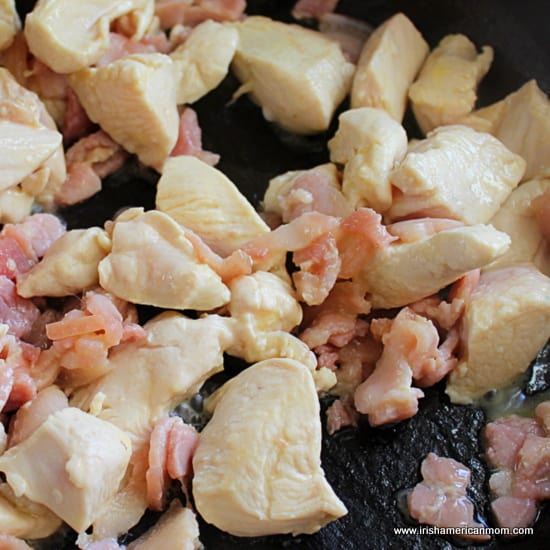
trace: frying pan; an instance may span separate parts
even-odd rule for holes
[[[413,525],[402,512],[398,504],[403,491],[420,481],[419,463],[430,451],[459,460],[472,469],[472,487],[470,493],[478,514],[491,522],[487,483],[490,471],[484,461],[480,433],[486,422],[483,410],[450,404],[441,384],[427,390],[416,417],[389,427],[373,429],[362,420],[357,428],[347,428],[332,436],[323,435],[322,463],[329,482],[348,508],[349,514],[312,536],[278,536],[246,539],[230,536],[201,521],[201,539],[208,550],[299,548],[314,550],[393,549],[401,550],[475,548],[458,540],[429,535],[396,535],[393,528]],[[377,25],[399,10],[408,15],[433,48],[445,34],[463,32],[479,46],[490,45],[496,50],[494,64],[479,88],[479,106],[501,99],[531,78],[537,78],[540,88],[550,93],[550,51],[548,47],[547,20],[550,10],[546,0],[515,1],[510,0],[340,0],[337,11]],[[227,174],[252,203],[258,204],[270,178],[286,170],[310,167],[328,160],[326,141],[334,131],[334,126],[326,134],[310,137],[292,136],[267,123],[258,108],[245,97],[229,104],[238,83],[230,74],[219,88],[194,104],[203,132],[204,147],[222,155],[218,168]],[[123,207],[140,205],[153,208],[157,174],[132,162],[105,181],[103,191],[84,203],[65,209],[61,213],[70,228],[100,225]],[[530,550],[550,547],[550,507],[543,505],[533,535],[509,541],[496,537],[482,548]],[[288,22],[294,0],[248,0],[247,14],[263,14]],[[125,540],[135,537],[154,521],[154,516],[147,516]],[[55,538],[39,544],[39,548],[72,548]],[[409,112],[404,122],[411,138],[418,135],[418,130]],[[17,2],[21,14],[28,12],[34,2]],[[243,366],[228,359],[228,372],[233,373]],[[152,312],[141,310],[143,318]]]

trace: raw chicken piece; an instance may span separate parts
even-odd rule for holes
[[[0,533],[27,539],[39,539],[47,537],[57,531],[61,524],[61,520],[46,507],[31,501],[24,497],[16,497],[10,487],[5,481],[0,484]]]
[[[104,377],[91,384],[76,391],[71,398],[71,405],[88,410],[96,395],[101,395],[103,405],[97,417],[108,421],[128,433],[136,443],[147,439],[155,421],[165,416],[181,401],[195,392],[205,380],[223,368],[223,351],[234,336],[223,318],[213,315],[194,320],[175,313],[164,313],[148,322],[144,327],[147,332],[147,340],[117,346],[108,358],[113,368]]]
[[[20,222],[31,213],[34,201],[34,197],[22,189],[18,184],[7,189],[0,193],[0,219],[5,223],[16,223]]]
[[[185,550],[197,550],[202,547],[199,541],[199,527],[195,516],[193,512],[190,508],[183,508],[178,500],[173,500],[170,506],[160,519],[149,531],[127,546],[127,550],[137,550],[166,549],[171,548]]]
[[[176,103],[176,85],[172,61],[168,55],[157,53],[130,55],[101,67],[84,69],[70,75],[69,81],[91,120],[99,124],[104,131],[131,153],[136,153],[143,163],[160,171],[164,162],[174,147],[178,134],[179,120]]]
[[[550,179],[536,179],[524,183],[513,191],[490,222],[495,228],[508,234],[511,239],[511,245],[507,252],[498,258],[486,268],[488,269],[522,263],[532,263],[545,275],[550,276],[550,243],[542,234],[536,218],[536,203],[537,199],[550,191]]]
[[[214,415],[200,435],[199,444],[193,459],[193,494],[197,510],[206,521],[236,536],[260,536],[279,533],[314,533],[329,522],[346,514],[346,509],[327,483],[320,462],[321,430],[318,399],[309,369],[297,361],[273,359],[260,362],[246,369],[223,386],[216,396]]]
[[[331,216],[340,217],[345,217],[353,212],[353,208],[342,194],[339,178],[338,171],[335,165],[330,162],[307,170],[296,170],[286,172],[270,180],[263,199],[262,208],[267,214],[274,214],[280,217],[285,224],[289,222],[306,212],[314,211]]]
[[[15,4],[15,0],[0,0],[0,51],[6,49],[11,45],[17,32],[21,26],[21,22],[17,13]]]
[[[302,134],[310,134],[323,131],[328,128],[334,112],[349,91],[355,66],[346,61],[338,45],[318,32],[295,25],[287,24],[259,16],[252,16],[239,23],[233,24],[239,33],[239,40],[232,67],[238,79],[242,82],[241,93],[249,92],[252,99],[260,105],[266,119],[275,122],[291,132]]]
[[[373,308],[385,308],[400,307],[434,294],[462,276],[469,271],[485,266],[507,250],[510,240],[506,234],[498,231],[489,225],[474,225],[443,230],[423,240],[407,243],[395,243],[377,250],[366,267],[359,273],[359,278],[367,287],[367,298],[371,301]]]
[[[178,223],[196,233],[217,253],[223,256],[227,256],[253,238],[269,231],[268,227],[251,205],[232,182],[220,171],[193,156],[183,155],[166,160],[162,175],[157,185],[156,207]]]
[[[433,453],[429,453],[422,463],[421,469],[423,480],[412,491],[408,496],[408,503],[410,516],[422,523],[442,527],[468,528],[476,529],[485,527],[474,520],[474,507],[466,493],[467,488],[470,482],[470,470],[462,464],[450,458],[440,457]],[[490,536],[486,534],[472,534],[463,537],[483,541],[489,540]]]
[[[488,71],[493,60],[493,49],[488,46],[483,46],[481,54],[477,54],[475,45],[465,36],[461,34],[453,34],[443,38],[438,45],[428,56],[416,80],[409,89],[409,96],[417,123],[424,134],[439,126],[458,123],[460,119],[471,112],[475,104],[476,98],[476,89],[478,84]]]
[[[295,292],[288,283],[272,273],[259,271],[250,275],[237,278],[232,281],[229,286],[231,293],[231,300],[228,306],[229,312],[234,319],[241,320],[247,318],[256,325],[257,329],[263,331],[269,331],[280,330],[289,332],[301,323],[302,317],[302,309],[295,296]]]
[[[127,435],[115,426],[73,407],[68,407],[50,415],[42,425],[26,440],[5,452],[0,458],[0,470],[5,473],[8,482],[17,496],[24,496],[46,506],[77,531],[85,531],[105,505],[116,492],[130,459],[131,443]]]
[[[177,104],[189,104],[193,103],[218,86],[228,72],[230,64],[237,47],[238,33],[236,29],[208,20],[195,27],[183,44],[170,53],[176,76]]]
[[[401,122],[405,112],[408,89],[419,70],[429,50],[428,45],[411,21],[402,13],[398,13],[379,26],[365,43],[359,59],[351,91],[351,108],[368,107],[375,107],[387,111],[397,122]]]
[[[76,2],[69,0],[41,0],[27,17],[25,23],[25,35],[31,52],[57,73],[72,73],[96,63],[109,47],[109,31],[111,23],[124,16],[130,19],[132,28],[132,38],[139,40],[148,28],[152,20],[154,9],[154,0],[80,0]]]
[[[102,287],[113,294],[130,302],[174,309],[183,309],[210,310],[225,304],[230,300],[230,292],[212,268],[198,260],[193,244],[187,237],[185,231],[168,215],[156,210],[144,212],[142,208],[134,208],[126,211],[115,220],[112,232],[112,250],[99,264],[99,279]]]
[[[451,374],[447,384],[446,392],[454,403],[470,403],[490,390],[508,386],[526,369],[550,336],[550,279],[529,265],[499,268],[483,273],[477,286],[467,300],[461,328],[462,354],[458,365]]]
[[[457,219],[467,224],[487,223],[521,180],[525,169],[525,162],[521,157],[513,153],[491,135],[475,131],[465,126],[455,125],[441,127],[428,134],[427,138],[411,146],[404,160],[391,175],[391,183],[395,187],[392,205],[386,215],[390,221],[413,217],[437,217]]]
[[[67,232],[54,242],[41,261],[18,279],[17,290],[20,296],[28,298],[35,296],[67,296],[79,293],[90,288],[97,286],[99,282],[98,267],[100,262],[111,251],[111,240],[105,231],[97,227],[92,227],[87,229],[76,229]]]
[[[404,157],[407,151],[407,136],[404,128],[382,109],[363,107],[346,111],[339,116],[339,126],[335,135],[328,143],[331,161],[345,164],[342,187],[343,193],[354,207],[367,206],[379,212],[385,212],[392,204],[392,191],[389,179],[389,174]]]
[[[524,181],[550,175],[550,147],[550,102],[547,95],[538,87],[535,80],[531,80],[519,89],[502,100],[494,104],[474,112],[462,119],[461,123],[494,135],[509,149],[526,160],[526,166]]]

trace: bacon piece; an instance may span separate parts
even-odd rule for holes
[[[328,13],[334,12],[338,3],[338,0],[298,0],[292,10],[292,16],[297,19],[310,18],[317,19]]]
[[[218,163],[220,158],[217,154],[202,149],[202,131],[199,125],[196,112],[191,107],[185,107],[181,115],[178,138],[170,156],[189,155],[194,156],[198,158],[209,165],[214,166]]]
[[[301,270],[292,275],[299,299],[310,305],[319,305],[324,301],[336,282],[341,265],[335,238],[330,234],[323,234],[307,247],[294,252],[293,261]]]
[[[192,427],[184,424],[182,418],[173,416],[161,418],[155,425],[151,433],[148,460],[148,466],[146,474],[148,507],[154,510],[162,510],[164,506],[165,495],[169,479],[178,479],[183,483],[183,478],[190,474],[192,457],[198,443],[198,434]]]
[[[246,5],[246,0],[157,0],[155,3],[155,14],[159,18],[162,29],[169,29],[177,25],[195,26],[208,19],[212,19],[216,21],[235,21],[239,19],[243,16]]]
[[[344,427],[352,425],[357,425],[358,416],[354,408],[340,399],[336,399],[327,410],[327,431],[330,436]]]
[[[10,333],[20,338],[25,336],[30,333],[34,324],[41,313],[32,300],[20,297],[17,293],[15,283],[4,275],[0,275],[0,322],[8,326]]]
[[[433,453],[429,453],[422,463],[421,470],[423,481],[418,484],[408,496],[408,503],[410,515],[422,523],[442,527],[459,527],[480,528],[484,526],[474,520],[474,505],[465,494],[470,481],[470,470],[462,464],[452,459],[439,457]],[[482,541],[491,538],[487,535],[472,535],[466,537]]]
[[[65,144],[74,142],[74,141],[83,137],[92,131],[94,124],[89,118],[80,101],[71,87],[67,87],[67,102],[62,124],[62,133]]]
[[[341,222],[339,227],[337,241],[342,265],[339,277],[345,279],[354,277],[365,267],[375,251],[390,245],[397,238],[389,234],[382,222],[381,215],[370,208],[359,208]]]
[[[149,53],[155,53],[157,50],[153,42],[134,41],[119,33],[111,32],[109,35],[109,47],[107,50],[96,63],[97,68],[98,67],[104,66],[117,60],[132,54]]]
[[[127,157],[127,153],[103,131],[100,130],[81,139],[69,148],[66,153],[67,171],[67,179],[56,195],[57,204],[66,205],[74,204],[92,196],[101,189],[101,179],[118,170],[124,163]]]

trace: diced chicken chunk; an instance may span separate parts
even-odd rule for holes
[[[20,296],[28,298],[35,296],[52,296],[57,297],[78,294],[84,290],[97,286],[99,282],[98,267],[100,263],[111,250],[111,240],[105,231],[97,227],[92,227],[87,229],[76,229],[67,232],[54,242],[42,260],[29,271],[19,278],[17,284],[17,291]]]
[[[45,505],[77,531],[83,531],[91,524],[102,508],[116,492],[130,459],[131,443],[127,435],[115,426],[73,407],[68,407],[50,415],[44,423],[25,441],[7,451],[0,458],[0,470],[5,473],[8,482],[16,494]]]
[[[491,226],[478,225],[453,228],[442,231],[420,241],[393,244],[377,251],[360,275],[360,279],[366,283],[369,299],[374,308],[387,308],[400,307],[436,293],[471,270],[485,266],[507,250],[510,240],[506,234],[496,230]]]
[[[175,543],[180,550],[197,550],[202,547],[199,541],[199,529],[197,521],[193,511],[189,508],[183,508],[178,500],[173,500],[169,508],[152,528],[136,540],[128,545],[127,550],[134,550],[166,549],[173,548]]]
[[[303,365],[293,360],[272,359],[264,361],[246,369],[220,390],[212,419],[200,435],[199,443],[193,459],[193,494],[197,510],[206,521],[225,531],[238,536],[258,536],[280,533],[314,533],[329,522],[346,514],[346,508],[334,493],[325,478],[320,461],[321,431],[318,400],[310,370]]]
[[[155,210],[144,213],[142,208],[134,208],[126,211],[115,220],[112,235],[112,249],[109,255],[99,263],[99,279],[102,287],[113,294],[130,302],[174,309],[186,309],[209,310],[223,305],[229,301],[230,293],[217,274],[208,265],[199,262],[192,244],[181,227],[168,215]]]
[[[478,84],[488,71],[493,59],[493,49],[488,46],[484,46],[481,54],[477,54],[475,46],[467,37],[461,34],[453,34],[443,38],[435,49],[430,53],[423,66],[417,79],[409,89],[409,96],[417,123],[424,134],[439,126],[458,123],[460,119],[471,112],[477,99],[476,90]]]
[[[233,337],[222,317],[212,316],[194,320],[175,313],[165,313],[146,323],[147,338],[145,342],[140,341],[119,346],[108,357],[113,369],[99,380],[76,391],[71,398],[71,404],[88,411],[96,395],[102,395],[102,406],[98,416],[130,434],[135,441],[141,441],[148,436],[155,422],[169,413],[177,404],[197,390],[204,381],[223,367],[223,351]]]
[[[223,256],[227,256],[246,242],[259,235],[268,232],[269,228],[247,200],[230,180],[220,171],[193,156],[184,155],[168,159],[164,166],[162,175],[157,185],[156,205],[158,209],[168,215],[178,223],[199,235],[214,251]]]
[[[465,126],[454,125],[441,127],[428,134],[428,138],[411,146],[404,160],[391,176],[391,183],[395,188],[392,206],[387,213],[388,219],[393,220],[411,217],[440,217],[460,220],[467,224],[487,223],[522,178],[525,168],[525,162],[521,157],[513,153],[491,135],[475,131]]]
[[[0,0],[0,51],[9,47],[13,41],[16,34],[21,26],[21,22],[17,13],[15,4],[15,0]]]
[[[30,214],[34,201],[34,197],[26,192],[18,186],[14,186],[1,192],[0,193],[0,219],[5,223],[20,223],[24,218]]]
[[[550,243],[541,233],[535,214],[535,207],[537,198],[550,191],[550,179],[536,179],[524,183],[514,190],[490,222],[495,228],[508,234],[511,239],[511,245],[507,252],[495,260],[488,268],[531,262],[545,275],[550,276]]]
[[[390,207],[392,200],[392,191],[389,179],[390,173],[403,158],[407,151],[407,136],[404,128],[386,112],[378,108],[363,107],[346,111],[339,116],[339,127],[335,135],[328,143],[331,161],[345,164],[342,187],[344,194],[354,207],[369,206],[378,212],[384,212]]]
[[[131,153],[136,153],[142,162],[160,171],[164,162],[176,144],[179,126],[179,119],[176,103],[176,85],[172,61],[169,56],[157,53],[130,55],[101,67],[84,69],[70,75],[69,80],[90,119],[100,125],[104,131]]]
[[[550,336],[550,279],[533,267],[527,266],[516,266],[497,269],[483,273],[476,288],[466,301],[461,330],[463,345],[462,356],[457,366],[451,374],[445,391],[454,403],[470,403],[490,390],[506,387],[526,369]]]
[[[461,123],[492,134],[500,140],[509,149],[526,160],[526,166],[524,181],[550,175],[550,102],[547,95],[539,88],[535,80],[531,80],[516,91],[497,103],[474,112],[463,119]]]
[[[170,53],[176,74],[177,104],[191,104],[219,85],[228,72],[231,61],[237,48],[238,36],[237,30],[211,20],[207,20],[194,28],[183,44]]]
[[[69,0],[41,0],[27,17],[25,24],[25,35],[31,52],[57,73],[71,73],[94,64],[109,47],[109,32],[111,23],[122,16],[129,18],[132,24],[133,38],[137,39],[141,38],[150,25],[154,11],[154,0],[80,0],[76,2]]]
[[[321,33],[295,25],[291,25],[259,16],[251,16],[241,22],[233,24],[239,33],[239,40],[232,67],[239,80],[243,83],[242,92],[249,92],[252,98],[261,106],[266,119],[277,123],[291,132],[309,134],[323,131],[328,128],[334,112],[349,91],[354,70],[354,65],[346,61],[337,43],[325,37]]]
[[[361,52],[351,90],[351,108],[368,107],[375,107],[387,111],[396,121],[401,122],[405,112],[408,90],[419,70],[429,50],[428,45],[411,21],[403,13],[398,13],[379,26],[366,42]]]

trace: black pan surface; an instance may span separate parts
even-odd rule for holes
[[[357,428],[348,428],[331,437],[323,435],[322,462],[328,479],[350,513],[312,536],[283,536],[245,539],[232,537],[201,521],[201,538],[207,550],[298,548],[312,550],[398,549],[402,550],[474,548],[458,541],[431,535],[397,535],[393,529],[413,525],[399,510],[398,498],[401,491],[420,481],[419,465],[425,455],[431,451],[463,462],[472,469],[472,496],[478,514],[492,524],[487,493],[488,468],[484,461],[479,434],[485,423],[484,413],[478,409],[450,404],[440,385],[426,391],[426,397],[420,401],[420,411],[415,417],[392,427],[373,429],[365,422]],[[550,51],[548,47],[547,23],[550,6],[545,0],[341,0],[337,10],[376,25],[398,11],[406,12],[433,48],[446,33],[463,32],[479,46],[490,45],[495,49],[495,61],[479,90],[479,106],[501,99],[531,78],[537,78],[540,88],[550,93]],[[194,105],[202,128],[204,147],[222,155],[218,168],[225,172],[254,204],[258,203],[270,178],[286,170],[311,167],[327,160],[326,141],[335,128],[323,135],[307,138],[291,136],[266,123],[259,110],[245,96],[230,105],[230,100],[239,83],[229,75],[219,88]],[[70,228],[101,224],[123,207],[141,205],[151,209],[154,205],[156,174],[132,161],[122,170],[107,179],[102,192],[86,202],[62,211]],[[533,535],[509,541],[497,537],[480,548],[531,550],[550,547],[550,506],[542,509]],[[247,13],[268,15],[274,18],[289,21],[293,0],[249,0]],[[418,131],[409,113],[405,123],[411,137]],[[25,13],[34,2],[18,2],[21,12]],[[51,541],[49,548],[61,549],[61,543]]]

